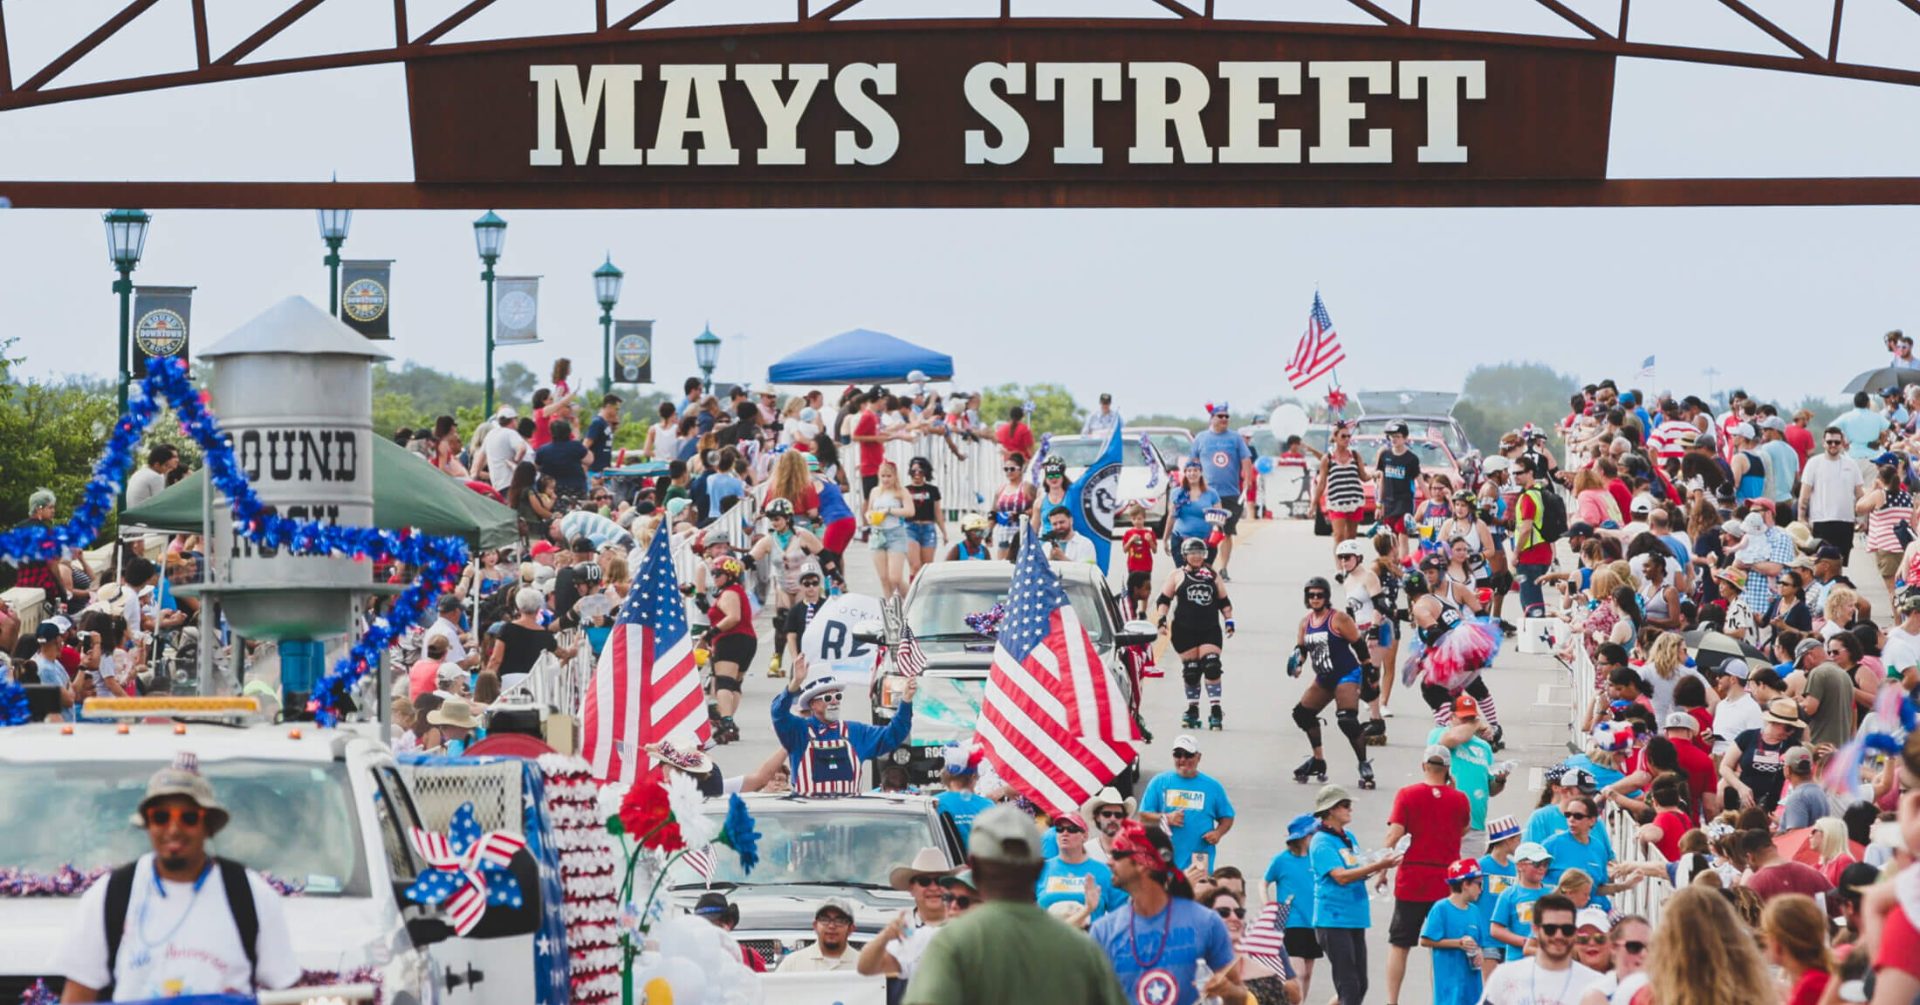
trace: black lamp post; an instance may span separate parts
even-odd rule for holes
[[[338,317],[340,296],[339,279],[341,261],[340,250],[349,233],[352,211],[347,209],[322,209],[317,211],[317,218],[320,234],[329,252],[322,262],[329,268],[330,280],[329,313]]]
[[[722,340],[711,332],[710,326],[703,326],[703,332],[694,339],[697,366],[701,369],[709,394],[712,390],[712,375],[716,365]]]
[[[603,375],[601,383],[603,396],[611,393],[612,383],[611,353],[612,313],[619,300],[624,273],[610,262],[610,252],[605,262],[593,274],[597,301],[602,309],[601,320],[603,331]]]
[[[131,371],[130,362],[132,273],[139,263],[151,218],[148,213],[135,209],[117,209],[102,215],[112,263],[119,275],[112,288],[119,298],[119,322],[116,338],[119,350],[118,395],[119,415],[126,414]],[[116,514],[124,507],[125,494],[124,483],[117,497]]]
[[[484,267],[481,277],[485,286],[486,307],[485,312],[485,410],[488,417],[494,415],[494,306],[495,266],[503,250],[507,222],[490,210],[473,223],[477,251]]]

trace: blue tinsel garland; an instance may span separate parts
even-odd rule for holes
[[[465,542],[458,538],[420,535],[412,531],[336,526],[282,517],[256,495],[236,459],[230,439],[188,377],[186,363],[177,358],[151,361],[148,376],[134,388],[126,414],[121,416],[69,522],[54,528],[30,526],[0,533],[0,556],[17,561],[46,561],[94,541],[112,510],[119,487],[131,468],[141,436],[166,401],[175,409],[183,432],[203,448],[212,486],[228,498],[237,531],[254,543],[303,555],[337,554],[360,560],[394,560],[419,568],[419,575],[395,600],[391,615],[376,619],[350,652],[316,683],[308,708],[323,726],[337,723],[340,702],[385,652],[398,628],[419,619],[441,593],[453,589],[454,579],[469,557]]]
[[[28,723],[31,717],[28,699],[24,687],[8,677],[0,677],[0,726],[14,726]]]

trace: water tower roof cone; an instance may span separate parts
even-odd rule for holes
[[[268,353],[308,355],[345,355],[377,360],[392,359],[390,353],[303,297],[290,295],[248,321],[209,348],[196,354],[201,359]]]

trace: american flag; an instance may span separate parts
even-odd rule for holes
[[[902,623],[902,637],[894,654],[895,666],[901,676],[911,678],[920,676],[926,668],[927,662],[923,652],[911,629]]]
[[[1649,355],[1644,360],[1635,378],[1641,382],[1652,383],[1655,379],[1655,355]]]
[[[687,852],[682,859],[702,880],[706,884],[710,886],[715,864],[715,859],[710,847],[704,847]]]
[[[693,730],[704,743],[710,734],[683,603],[668,544],[664,528],[652,538],[644,565],[624,603],[582,701],[582,754],[596,780],[632,782],[643,765],[642,746],[665,738],[677,730]]]
[[[1284,927],[1292,905],[1290,899],[1287,903],[1267,902],[1256,919],[1247,929],[1240,944],[1241,953],[1283,979],[1290,979],[1294,977],[1284,942]]]
[[[1286,373],[1295,390],[1302,389],[1328,373],[1346,358],[1340,345],[1337,332],[1320,296],[1316,290],[1306,330],[1298,342],[1292,359],[1286,367]]]
[[[1120,773],[1130,761],[1141,736],[1115,678],[1103,666],[1085,628],[1081,625],[1031,526],[1027,526],[1019,552],[977,728],[978,739],[995,771],[1024,795],[1054,814],[1072,811]]]

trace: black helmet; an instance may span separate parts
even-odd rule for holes
[[[1399,420],[1394,420],[1387,423],[1384,431],[1386,435],[1409,435],[1409,428],[1406,422]]]
[[[1197,537],[1188,537],[1183,540],[1181,547],[1182,554],[1198,553],[1205,554],[1209,549],[1205,539]]]
[[[1449,559],[1440,553],[1436,552],[1424,557],[1420,563],[1420,569],[1427,570],[1446,571],[1450,564]]]
[[[791,518],[795,512],[791,501],[783,497],[777,497],[767,502],[763,511],[768,518],[779,517]]]
[[[1317,589],[1324,592],[1330,604],[1332,596],[1332,590],[1330,582],[1324,577],[1314,576],[1305,581],[1303,592],[1303,603],[1307,599],[1305,595]]]

